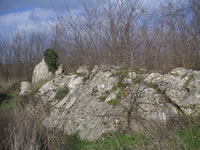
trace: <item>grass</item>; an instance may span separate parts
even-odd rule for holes
[[[23,97],[19,96],[19,89],[15,88],[12,88],[10,92],[6,92],[5,94],[1,94],[0,92],[0,99],[2,102],[0,104],[0,109],[10,109],[14,107],[14,106],[18,104],[22,104],[24,99],[26,98],[24,97],[30,97],[34,95],[41,87],[49,81],[51,80],[49,79],[45,80],[43,80],[33,85],[32,84],[31,92],[26,95]],[[2,101],[1,98],[4,98]]]
[[[114,99],[113,99],[108,102],[108,104],[115,106],[119,104],[120,102],[120,98],[118,97]]]
[[[45,84],[49,81],[51,80],[47,79],[46,80],[42,80],[39,82],[35,84],[34,83],[31,89],[32,92],[36,92],[37,91]]]
[[[69,75],[69,73],[68,72],[64,72],[64,75]]]
[[[127,92],[125,89],[128,85],[123,83],[124,77],[125,79],[128,75],[129,71],[128,69],[119,69],[114,73],[112,74],[116,76],[119,78],[117,84],[118,85],[116,85],[112,88],[111,92],[113,92],[117,90],[119,87],[120,91],[118,93],[116,98],[109,101],[108,104],[110,104],[114,106],[115,106],[120,103],[121,99],[129,94]],[[106,95],[99,98],[103,101],[105,101],[105,99],[106,99],[108,95]]]
[[[115,70],[117,71],[113,73],[113,75],[118,76],[120,80],[122,80],[126,77],[128,77],[129,70],[127,69],[117,69],[119,70]]]
[[[59,101],[63,99],[69,92],[69,89],[66,87],[59,89],[57,93],[56,94],[55,99],[59,100]]]
[[[0,105],[0,109],[4,109],[7,110],[12,109],[15,105],[20,103],[22,100],[22,99],[19,95],[19,90],[15,90],[11,91],[10,93],[8,93],[7,97]]]
[[[178,136],[185,144],[189,150],[199,150],[200,148],[200,124],[198,123],[194,123],[196,124],[192,124],[188,127],[185,127],[179,130],[177,134],[178,134]]]
[[[148,139],[145,135],[138,133],[132,133],[131,135],[119,133],[113,136],[110,136],[106,137],[103,139],[92,142],[86,140],[82,140],[76,135],[65,135],[64,139],[68,142],[68,146],[72,149],[91,150],[116,150],[120,147],[124,149],[135,147],[139,146],[140,145],[148,143]],[[70,146],[69,144],[70,142]]]
[[[125,97],[129,94],[128,93],[124,88],[120,88],[120,91],[118,93],[116,98],[109,101],[108,104],[110,104],[114,106],[118,105],[123,97]]]
[[[83,73],[74,72],[76,73],[74,74],[80,77],[84,77],[86,75]]]
[[[100,96],[99,99],[104,102],[105,102],[105,101],[108,96],[109,95],[103,95],[105,96]]]

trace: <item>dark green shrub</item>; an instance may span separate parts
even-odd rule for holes
[[[54,74],[56,70],[57,70],[59,65],[57,61],[58,60],[58,56],[56,52],[52,49],[48,49],[44,51],[43,56],[44,54],[44,59],[48,66],[49,71]]]

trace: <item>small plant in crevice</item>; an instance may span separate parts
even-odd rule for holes
[[[189,93],[190,91],[190,89],[188,87],[190,83],[194,77],[193,73],[192,75],[189,76],[188,81],[187,79],[183,86]]]
[[[108,102],[108,104],[110,104],[114,106],[118,105],[120,103],[121,99],[127,96],[128,95],[128,91],[127,93],[126,89],[122,88],[118,88],[120,89],[116,97],[116,98],[113,99]]]
[[[103,94],[105,95],[100,96],[99,98],[101,101],[105,102],[106,98],[108,97],[111,92],[109,91],[107,91]]]
[[[86,75],[83,73],[75,72],[75,76],[76,75],[80,77],[84,77]]]
[[[64,75],[69,75],[69,73],[68,72],[64,72]]]
[[[118,97],[114,99],[113,99],[108,102],[108,104],[115,106],[119,104],[120,102],[120,98]]]
[[[126,77],[128,77],[129,70],[127,69],[119,69],[114,73],[112,74],[119,77],[119,80],[122,80]]]
[[[59,89],[57,93],[56,94],[55,99],[59,100],[59,101],[63,99],[69,92],[69,91],[68,87],[64,87],[64,88]]]
[[[48,49],[44,51],[43,56],[44,54],[44,59],[47,65],[50,72],[54,74],[56,73],[54,72],[58,69],[59,65],[57,61],[58,61],[58,56],[56,52],[54,52],[56,51],[52,49]]]

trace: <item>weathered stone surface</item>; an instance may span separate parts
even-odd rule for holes
[[[41,80],[45,80],[51,78],[53,76],[54,76],[51,72],[50,73],[47,65],[45,61],[44,62],[44,58],[34,69],[32,79],[32,84],[35,84],[41,81]],[[55,73],[55,76],[58,77],[63,73],[63,65],[61,64]]]
[[[31,83],[27,81],[22,81],[21,84],[20,93],[18,93],[22,96],[23,96],[30,92],[31,88]]]
[[[121,68],[112,66],[102,66],[100,67],[96,66],[90,71],[81,69],[76,73],[84,73],[84,77],[77,74],[66,76],[62,75],[50,81],[41,87],[37,94],[37,96],[41,98],[43,106],[40,102],[34,109],[41,109],[47,105],[50,107],[49,112],[44,118],[43,124],[47,127],[56,128],[68,134],[79,134],[82,139],[95,140],[107,133],[116,131],[119,129],[123,129],[127,127],[127,112],[133,111],[129,117],[132,117],[137,114],[144,119],[165,122],[172,117],[183,113],[187,115],[196,115],[200,113],[200,72],[179,68],[173,70],[167,74],[154,73],[148,74],[143,74],[140,79],[141,74],[138,74],[129,72],[127,77],[126,75],[123,80],[116,73]],[[69,88],[69,91],[63,99],[59,101],[54,98],[59,89],[64,87]],[[136,121],[132,120],[133,129],[136,125]]]
[[[79,68],[76,72],[77,73],[85,75],[88,75],[89,73],[88,67],[85,65],[84,65],[80,67]]]
[[[34,69],[32,79],[32,83],[35,84],[42,80],[44,80],[49,78],[53,75],[50,71],[49,73],[48,67],[44,60],[44,59],[37,65],[36,66]]]
[[[60,64],[56,72],[55,73],[56,77],[60,76],[63,72],[64,70],[63,66],[64,65]]]
[[[118,89],[115,91],[111,92],[108,96],[105,101],[107,103],[114,99],[116,99],[118,94],[120,90]]]

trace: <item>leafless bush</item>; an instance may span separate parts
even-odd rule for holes
[[[13,78],[31,80],[31,78],[34,66],[42,59],[42,53],[44,49],[48,47],[47,37],[46,33],[40,33],[36,31],[30,31],[22,30],[12,34],[14,35],[9,39],[6,35],[2,35],[0,39],[0,55],[1,53],[0,62],[0,70],[1,68],[0,76],[6,80],[12,79]]]
[[[59,15],[58,20],[60,21],[55,28],[55,41],[53,45],[60,53],[61,56],[67,70],[72,70],[83,64],[91,65],[96,64],[109,64],[130,67],[131,63],[135,67],[142,67],[151,70],[157,70],[166,72],[175,67],[183,67],[195,69],[199,69],[199,51],[198,20],[198,1],[192,0],[190,5],[172,2],[171,0],[166,3],[161,3],[159,12],[155,14],[146,14],[144,9],[140,6],[138,0],[126,0],[128,1],[119,0],[115,3],[107,3],[104,7],[100,5],[84,6],[83,16],[80,16],[68,10],[66,14]],[[188,10],[189,8],[193,13],[191,20],[188,20],[190,13]],[[151,16],[148,20],[147,16]],[[192,25],[194,21],[196,25]]]
[[[51,47],[57,50],[60,57],[60,62],[64,64],[64,67],[67,72],[75,71],[79,66],[84,64],[89,65],[99,65],[104,64],[138,68],[140,67],[152,70],[167,72],[171,69],[177,67],[182,67],[199,70],[200,56],[199,58],[200,32],[199,9],[200,4],[198,0],[190,0],[185,3],[177,3],[173,1],[162,2],[156,12],[150,12],[141,6],[139,0],[117,0],[114,2],[106,2],[102,6],[96,0],[93,5],[85,4],[81,10],[81,14],[67,9],[64,13],[58,14],[57,23],[52,29],[53,35],[50,39],[47,34],[34,31],[28,32],[24,30],[14,33],[11,40],[2,35],[0,41],[0,52],[1,56],[0,60],[1,76],[8,78],[16,77],[30,80],[34,66],[42,59],[42,51],[46,48]]]
[[[11,111],[1,111],[0,116],[0,132],[1,136],[0,137],[0,149],[11,150],[55,150],[59,145],[59,137],[57,137],[57,135],[54,131],[50,131],[46,129],[42,126],[38,117],[32,115],[25,111],[20,108],[17,108]]]

